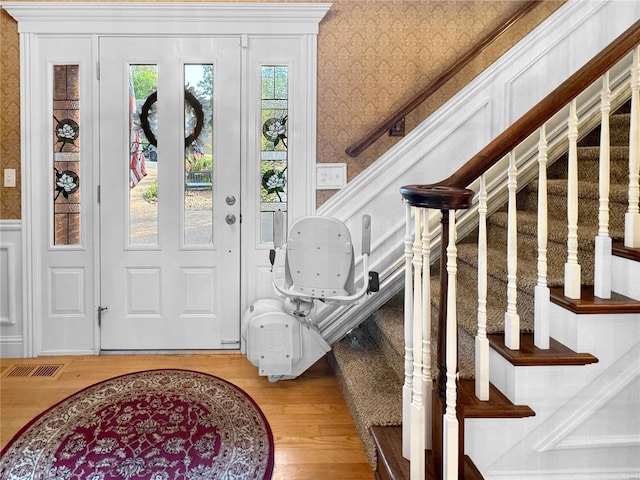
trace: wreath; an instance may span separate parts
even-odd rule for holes
[[[185,148],[189,147],[199,136],[204,126],[204,118],[205,116],[203,107],[201,103],[191,91],[185,89],[185,100],[193,108],[196,119],[196,125],[185,139]],[[157,101],[158,96],[157,91],[147,97],[142,107],[140,115],[140,125],[149,143],[157,148],[157,139],[152,130],[149,119],[153,106]]]

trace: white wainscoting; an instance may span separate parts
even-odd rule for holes
[[[624,2],[609,0],[600,2],[568,1],[548,19],[441,107],[319,208],[316,214],[335,217],[346,223],[355,238],[359,236],[362,214],[370,214],[372,218],[371,268],[381,273],[381,292],[370,297],[370,301],[382,303],[390,283],[398,284],[398,269],[403,268],[404,210],[399,190],[402,185],[437,183],[453,173],[474,155],[633,24],[640,16],[640,2]],[[367,317],[367,301],[350,310],[348,319],[335,326],[334,321],[340,314],[329,309],[321,316],[323,332],[334,329],[331,339],[340,337]],[[439,234],[432,238],[432,252],[436,252],[439,244]],[[459,232],[470,227],[464,218],[458,224]],[[500,194],[500,188],[488,192],[489,196]]]
[[[22,296],[21,243],[21,220],[0,220],[0,357],[24,357],[24,330]]]

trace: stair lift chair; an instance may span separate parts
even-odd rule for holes
[[[291,226],[286,245],[282,239],[284,214],[279,211],[274,214],[274,249],[269,253],[272,269],[272,285],[276,294],[284,300],[259,299],[244,312],[242,320],[243,350],[247,357],[258,369],[260,375],[268,376],[270,381],[296,378],[331,349],[314,322],[318,301],[325,305],[348,305],[356,303],[367,293],[378,289],[377,272],[369,272],[368,261],[370,250],[370,215],[364,215],[362,225],[362,246],[363,286],[357,289],[355,282],[355,256],[350,233],[346,225],[333,217],[310,216],[299,219]],[[284,276],[278,277],[279,265],[284,265]]]

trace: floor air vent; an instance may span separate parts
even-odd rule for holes
[[[14,365],[9,367],[3,375],[6,378],[56,378],[62,371],[63,364],[30,364],[26,365]]]

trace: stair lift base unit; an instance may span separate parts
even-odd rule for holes
[[[248,360],[257,367],[261,376],[268,376],[270,381],[295,378],[311,366],[331,349],[330,345],[325,341],[317,330],[306,325],[302,326],[297,318],[283,310],[282,302],[274,299],[259,299],[248,308],[243,317],[243,329],[245,333],[246,353]]]
[[[363,286],[358,290],[355,285],[355,264],[350,232],[342,222],[330,217],[303,217],[291,226],[288,243],[284,246],[281,237],[283,217],[280,211],[274,215],[274,249],[270,255],[272,263],[272,284],[275,292],[283,300],[269,299],[258,299],[244,312],[242,320],[243,350],[250,362],[257,367],[261,376],[268,376],[270,381],[295,378],[302,373],[331,350],[331,346],[324,338],[312,320],[315,302],[338,305],[349,305],[357,302],[370,291],[370,274],[367,261],[370,248],[370,216],[364,215],[362,228],[363,244],[362,248]],[[279,265],[284,265],[284,278],[278,278],[276,274]]]

